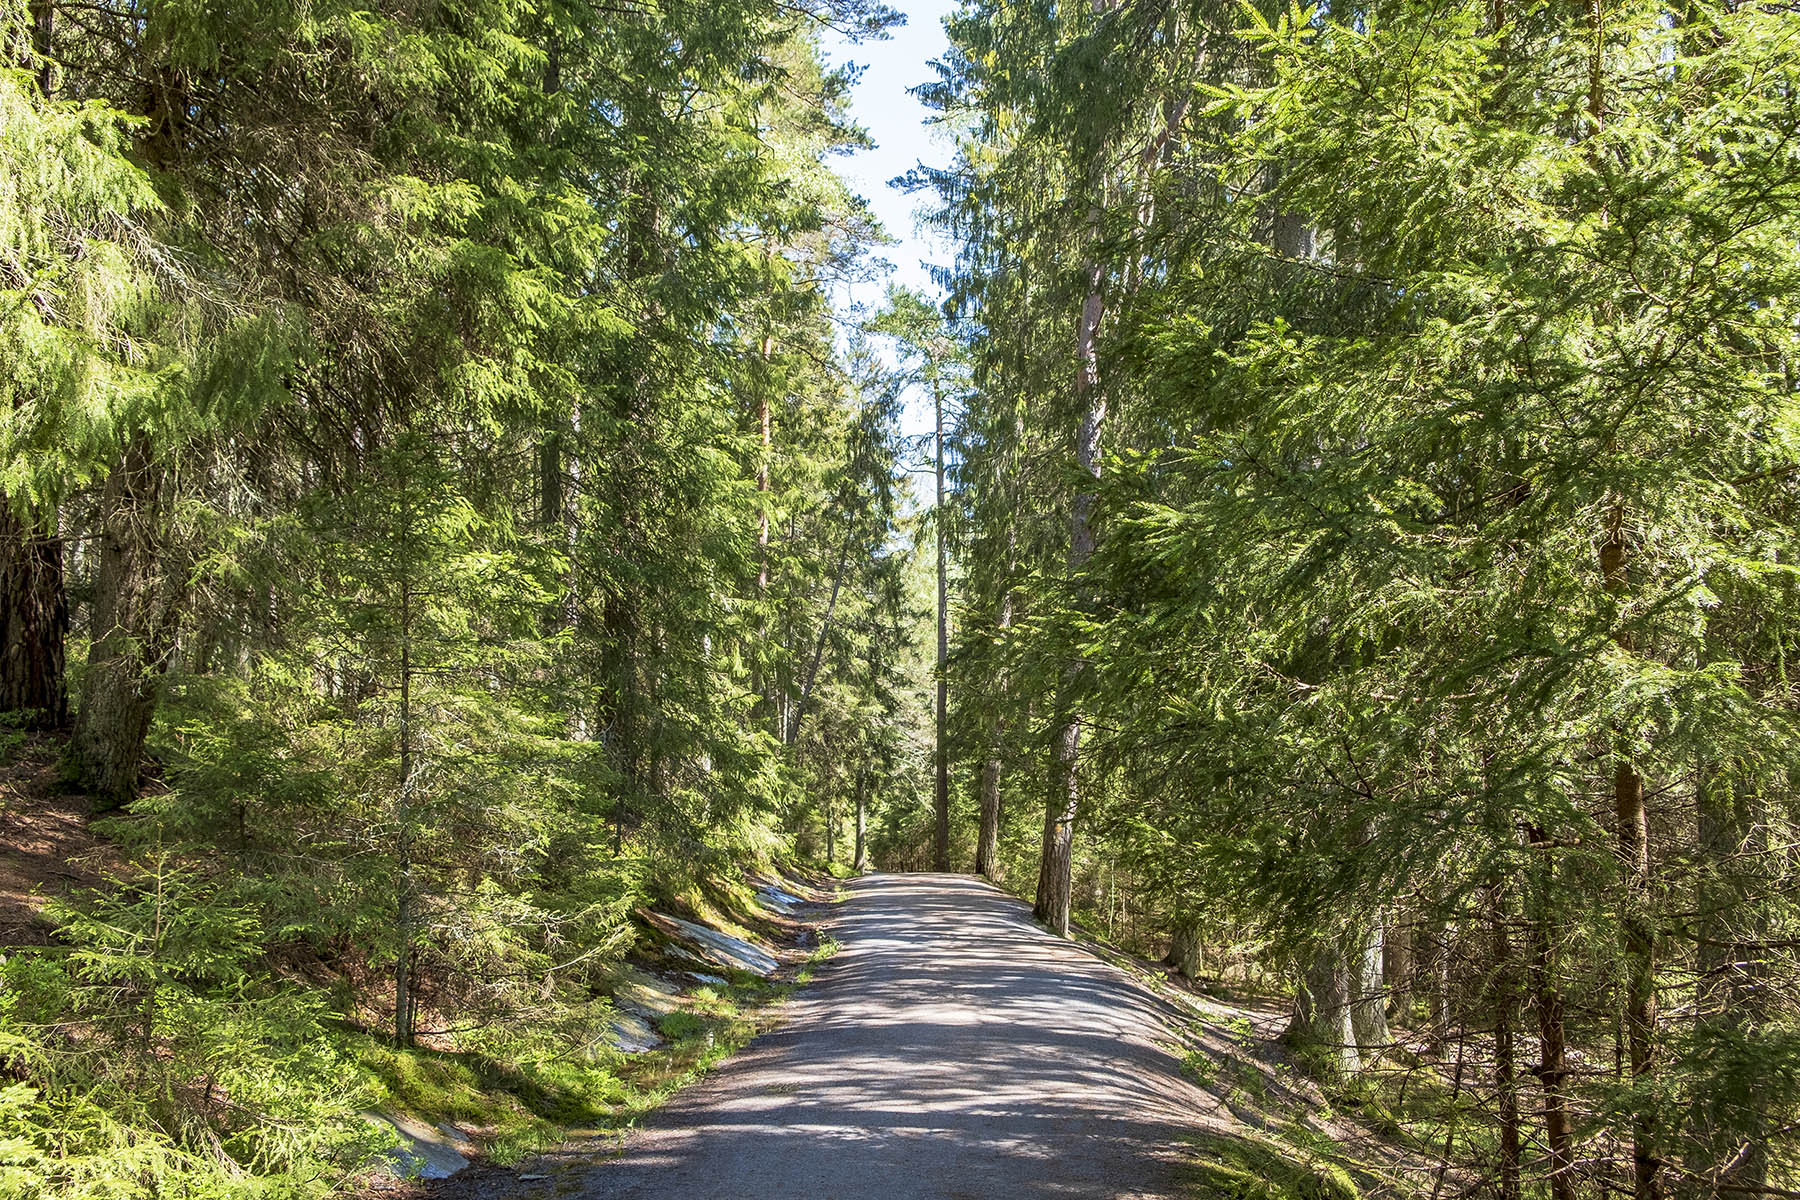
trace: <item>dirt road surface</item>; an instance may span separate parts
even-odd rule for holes
[[[1180,1196],[1182,1141],[1214,1103],[1183,1076],[1163,1002],[1085,949],[1042,932],[1019,902],[968,876],[876,875],[855,881],[830,930],[842,947],[794,1002],[789,1020],[649,1119],[616,1159],[593,1166],[577,1193],[588,1200],[1023,1200],[1030,1198],[1159,1198]]]

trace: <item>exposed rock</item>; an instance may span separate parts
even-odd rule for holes
[[[615,1004],[652,1019],[660,1018],[682,1007],[681,989],[672,981],[640,971],[632,971],[613,990]]]
[[[805,903],[804,899],[794,895],[775,885],[765,884],[759,888],[757,893],[759,901],[766,907],[782,915],[789,915],[798,907]]]
[[[447,1178],[468,1166],[472,1147],[466,1134],[452,1125],[432,1125],[405,1114],[389,1111],[364,1113],[365,1119],[392,1127],[399,1134],[400,1144],[383,1155],[394,1174],[403,1178],[440,1179]]]
[[[641,1053],[655,1048],[663,1044],[663,1039],[644,1017],[635,1012],[622,1010],[615,1013],[610,1020],[611,1031],[610,1040],[615,1048],[625,1053]]]
[[[772,955],[747,941],[682,919],[652,912],[643,912],[645,919],[666,934],[690,943],[707,959],[721,966],[745,971],[764,977],[774,974],[779,964]]]

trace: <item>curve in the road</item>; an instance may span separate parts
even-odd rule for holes
[[[884,875],[854,881],[831,930],[842,948],[795,1003],[788,1021],[653,1117],[616,1159],[593,1167],[580,1191],[594,1200],[982,1200],[990,1198],[1160,1198],[1181,1195],[1182,1139],[1202,1124],[1212,1102],[1182,1075],[1164,1005],[1125,974],[1073,943],[1052,937],[1033,924],[1024,905],[979,880],[952,875]]]

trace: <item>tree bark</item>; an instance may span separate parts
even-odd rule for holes
[[[1164,961],[1181,976],[1190,980],[1198,978],[1203,970],[1204,958],[1204,948],[1198,922],[1188,918],[1178,918],[1172,931],[1170,949]]]
[[[1548,1186],[1552,1200],[1574,1200],[1572,1132],[1567,1091],[1566,1043],[1563,997],[1556,977],[1555,932],[1551,915],[1555,872],[1552,851],[1544,832],[1535,828],[1527,831],[1539,857],[1532,886],[1530,984],[1538,1022],[1539,1064],[1536,1072],[1541,1086],[1546,1148],[1548,1152]]]
[[[979,790],[981,808],[977,844],[976,872],[997,884],[1000,880],[1000,866],[998,858],[998,841],[1001,810],[1002,740],[1006,730],[1005,718],[997,710],[993,721],[988,756],[982,766]],[[1017,522],[1008,525],[1008,547],[1006,569],[996,626],[1002,640],[1010,629],[1014,610],[1013,574],[1017,564]],[[1015,423],[1015,437],[1023,437],[1022,418]],[[997,703],[1003,687],[995,687]]]
[[[1362,1067],[1352,1015],[1354,997],[1351,964],[1338,941],[1319,946],[1302,968],[1296,989],[1294,1009],[1282,1040],[1293,1048],[1317,1054],[1325,1076],[1341,1079],[1353,1077]]]
[[[936,646],[934,842],[933,867],[937,872],[950,871],[947,692],[948,628],[946,526],[943,395],[941,387],[933,386],[935,425],[936,493],[936,581],[937,585]]]
[[[1052,757],[1034,915],[1058,936],[1067,936],[1070,920],[1073,825],[1079,808],[1078,769],[1082,722],[1071,696],[1080,665],[1072,660],[1063,673],[1057,723],[1052,734]],[[1098,481],[1101,473],[1101,436],[1108,404],[1098,385],[1097,337],[1104,313],[1104,269],[1097,261],[1088,267],[1088,289],[1082,311],[1077,341],[1076,399],[1086,407],[1076,442],[1076,459],[1083,473]],[[1074,584],[1097,545],[1093,514],[1097,498],[1092,490],[1082,490],[1072,499],[1067,569]]]
[[[991,755],[982,764],[979,781],[980,815],[975,868],[978,874],[995,883],[1000,881],[998,857],[998,836],[1000,812],[1000,791],[1002,764],[996,753]]]
[[[1435,1057],[1441,1057],[1447,1049],[1450,1033],[1451,965],[1452,927],[1448,922],[1440,920],[1431,923],[1424,931],[1426,955],[1421,965],[1425,976],[1427,1021],[1429,1031],[1428,1052]]]
[[[1757,828],[1772,828],[1758,813],[1752,796],[1736,786],[1730,771],[1724,767],[1702,766],[1696,800],[1700,873],[1696,890],[1698,979],[1695,1000],[1700,1020],[1718,1029],[1739,1031],[1766,1011],[1762,947],[1756,944],[1767,928],[1760,901],[1745,898],[1745,885],[1757,886],[1736,863],[1749,862],[1759,849],[1753,845]],[[1718,1181],[1752,1193],[1768,1186],[1770,1117],[1765,1100],[1758,1093],[1745,1098],[1749,1128],[1741,1130],[1742,1145],[1719,1166]]]
[[[415,808],[415,732],[413,694],[415,665],[412,640],[415,616],[414,589],[410,570],[400,580],[398,751],[398,773],[395,800],[396,846],[395,850],[396,950],[394,973],[396,995],[395,1040],[400,1046],[411,1046],[415,1040],[416,984],[414,973],[418,891],[415,876],[414,848]],[[413,508],[410,497],[403,501],[403,535],[410,540],[413,535]]]
[[[1512,976],[1511,940],[1506,927],[1503,894],[1498,887],[1490,887],[1491,976],[1489,990],[1492,1000],[1495,1025],[1495,1082],[1500,1138],[1500,1200],[1519,1200],[1521,1193],[1521,1150],[1520,1119],[1515,1040],[1516,1013],[1518,1001]]]
[[[1620,913],[1621,942],[1624,959],[1624,1017],[1632,1078],[1641,1081],[1652,1073],[1657,1014],[1655,983],[1655,940],[1650,883],[1649,825],[1644,780],[1627,754],[1619,752],[1614,761],[1613,792],[1619,855],[1623,873]],[[1661,1194],[1660,1163],[1655,1146],[1657,1134],[1651,1116],[1641,1110],[1633,1118],[1633,1160],[1634,1194],[1638,1200],[1656,1200]],[[1624,533],[1624,505],[1614,506],[1599,557],[1605,590],[1623,605],[1627,596],[1629,556]],[[1623,650],[1632,650],[1631,639],[1622,632],[1615,639]]]
[[[162,578],[158,558],[162,470],[154,459],[147,433],[131,437],[103,492],[99,560],[94,600],[93,641],[70,749],[78,780],[106,807],[130,801],[138,788],[146,740],[156,705],[159,682],[172,650],[177,609],[175,584]]]
[[[867,767],[858,769],[856,781],[855,800],[855,844],[853,868],[857,874],[865,873],[869,867],[866,844],[867,810]]]
[[[1385,927],[1377,919],[1352,944],[1349,958],[1353,991],[1351,1015],[1352,1025],[1360,1055],[1365,1063],[1384,1052],[1392,1039],[1386,1018],[1386,990],[1384,972]]]
[[[0,712],[24,713],[24,727],[44,730],[65,728],[69,716],[65,667],[65,641],[69,625],[61,541],[52,525],[47,530],[37,514],[17,512],[4,493],[0,493]]]
[[[759,622],[757,654],[753,661],[753,684],[762,704],[765,716],[778,740],[786,734],[786,722],[777,702],[771,673],[767,667],[767,644],[770,636],[767,603],[770,559],[770,536],[771,464],[773,443],[772,412],[769,400],[769,380],[763,379],[758,389],[759,452],[757,457],[756,480],[758,512],[756,544],[757,562],[756,595]],[[760,342],[761,360],[766,371],[772,368],[775,341],[772,333],[765,333]]]
[[[847,566],[854,530],[854,519],[845,531],[833,577],[832,587],[803,684],[790,720],[783,730],[784,743],[791,747],[797,745],[799,736],[822,662]]]
[[[1382,972],[1387,994],[1386,1004],[1388,1013],[1393,1013],[1405,1007],[1412,995],[1415,970],[1414,939],[1414,927],[1398,915],[1402,910],[1396,910],[1396,917],[1385,924],[1383,940],[1383,961]]]
[[[1327,1075],[1345,1079],[1358,1073],[1389,1044],[1391,1037],[1386,1021],[1382,975],[1382,935],[1379,923],[1351,927],[1318,944],[1297,980],[1294,1010],[1282,1039],[1291,1046],[1320,1052]]]
[[[69,624],[62,551],[54,510],[38,511],[34,506],[16,506],[9,495],[0,491],[0,713],[22,714],[23,727],[42,731],[65,728],[69,717],[65,663],[65,645]],[[55,12],[48,0],[32,0],[29,9],[32,25],[31,52],[21,54],[21,69],[34,69],[39,89],[46,98],[50,95],[54,69],[51,54]]]

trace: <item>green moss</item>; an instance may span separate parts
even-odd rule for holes
[[[1359,1191],[1348,1173],[1336,1164],[1317,1162],[1297,1149],[1256,1138],[1204,1135],[1194,1141],[1196,1153],[1192,1165],[1200,1195],[1221,1200],[1359,1200]]]
[[[736,971],[726,988],[703,988],[682,1008],[665,1015],[656,1023],[669,1044],[662,1048],[631,1056],[604,1051],[546,1057],[507,1053],[502,1043],[484,1053],[402,1049],[374,1037],[357,1035],[354,1057],[378,1082],[378,1104],[434,1122],[453,1123],[474,1135],[488,1159],[507,1165],[561,1142],[570,1128],[603,1133],[624,1131],[682,1087],[734,1053],[772,1021],[775,1002],[792,992],[791,986]]]

